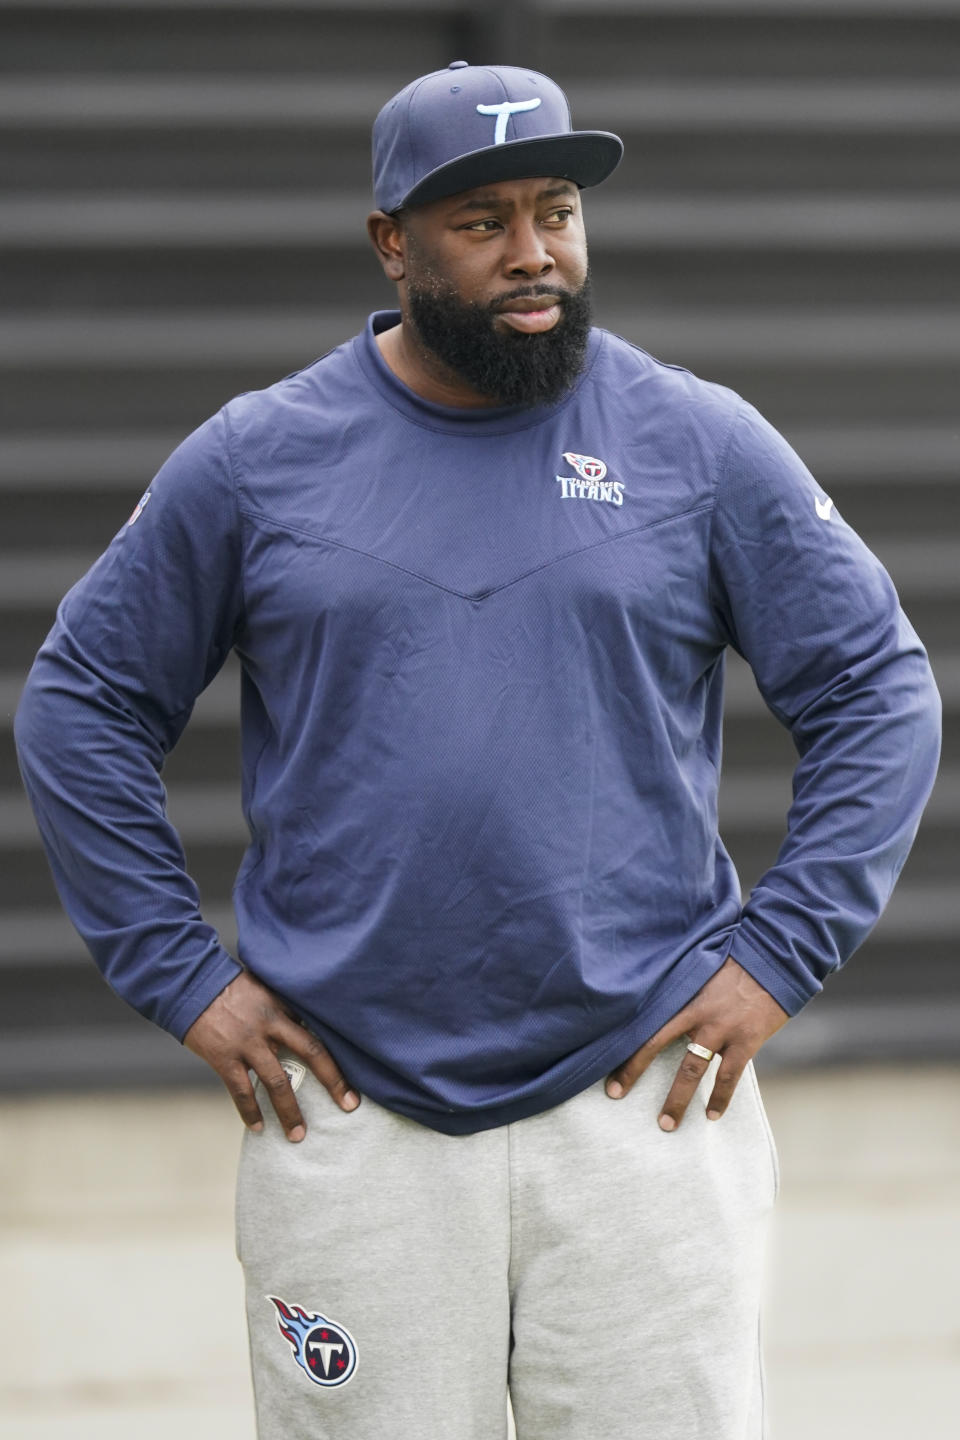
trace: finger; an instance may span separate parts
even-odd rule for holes
[[[356,1110],[361,1098],[352,1090],[330,1053],[320,1040],[314,1035],[295,1017],[285,1012],[271,1027],[271,1040],[282,1045],[307,1063],[315,1077],[328,1091],[337,1104],[345,1111]]]
[[[219,1073],[244,1124],[250,1129],[258,1132],[263,1129],[263,1119],[246,1066],[239,1062]]]
[[[314,1075],[344,1112],[355,1110],[360,1103],[360,1097],[351,1088],[325,1045],[309,1032],[301,1027],[294,1043],[288,1042],[288,1047],[306,1061]]]
[[[305,1123],[287,1074],[271,1051],[268,1059],[262,1056],[253,1066],[268,1096],[288,1139],[297,1144],[306,1134]]]
[[[680,1012],[650,1038],[621,1066],[610,1075],[606,1083],[606,1093],[610,1098],[619,1099],[627,1095],[637,1080],[660,1052],[686,1032],[691,1019],[685,1010]]]
[[[687,1108],[711,1062],[687,1050],[684,1054],[658,1120],[661,1129],[671,1131],[677,1128],[682,1121]],[[703,1035],[697,1035],[697,1042],[712,1050],[709,1041]]]
[[[715,1078],[714,1085],[707,1107],[707,1119],[717,1120],[725,1113],[750,1056],[745,1052],[730,1047],[723,1055]]]

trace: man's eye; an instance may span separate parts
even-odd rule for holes
[[[548,220],[555,221],[564,222],[571,218],[575,212],[572,207],[564,207],[549,214]]]
[[[498,227],[500,222],[491,218],[473,222],[464,227],[465,229],[485,232]]]

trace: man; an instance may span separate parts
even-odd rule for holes
[[[508,1382],[520,1440],[759,1440],[763,1422],[757,1331],[763,1230],[775,1190],[775,1162],[750,1058],[852,952],[879,915],[907,853],[936,769],[938,705],[924,653],[884,573],[782,439],[740,398],[592,328],[581,188],[603,181],[621,157],[617,137],[572,130],[563,92],[532,71],[454,63],[394,96],[375,122],[373,246],[400,302],[349,343],[269,390],[235,399],[178,448],[105,555],[67,597],[32,673],[17,722],[25,777],[65,903],[114,988],[218,1070],[247,1126],[237,1204],[261,1436],[489,1440],[504,1434]],[[176,836],[165,819],[159,771],[202,689],[234,648],[243,663],[244,805],[252,839],[235,890],[242,967],[202,921]],[[767,703],[791,730],[800,755],[786,843],[745,906],[716,828],[723,652],[731,644],[749,659]]]

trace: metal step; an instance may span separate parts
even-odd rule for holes
[[[726,776],[721,789],[721,832],[725,834],[746,830],[754,833],[782,828],[791,799],[789,774],[779,769],[767,771],[757,767]],[[960,771],[945,766],[940,772],[924,816],[924,824],[928,829],[953,824],[960,807]]]
[[[823,423],[811,418],[792,421],[787,438],[817,474],[828,471],[832,482],[875,494],[881,487],[892,485],[898,493],[922,484],[941,492],[941,503],[945,503],[951,490],[960,489],[960,429],[952,422],[919,425],[882,421],[871,424]],[[11,495],[21,491],[45,496],[113,492],[125,495],[142,488],[184,436],[173,428],[162,431],[74,433],[8,431],[0,437],[0,494]]]
[[[195,783],[168,788],[168,812],[185,844],[219,842],[235,845],[246,843],[248,837],[241,810],[237,785]],[[756,833],[782,830],[790,798],[790,774],[781,769],[769,770],[755,768],[726,776],[721,791],[721,832],[732,834],[745,830]],[[26,799],[16,795],[5,797],[0,821],[0,849],[38,850],[40,843],[33,817]],[[924,815],[927,829],[953,824],[960,807],[960,769],[943,768]]]
[[[239,662],[232,656],[209,686],[198,698],[186,733],[195,728],[229,731],[239,724]],[[731,652],[728,656],[725,689],[725,717],[741,725],[749,721],[769,721],[779,732],[782,728],[769,713],[759,692],[750,669],[742,659]],[[949,711],[960,710],[960,651],[933,653],[931,660],[945,709]],[[25,678],[21,671],[0,671],[0,734],[9,731]]]
[[[61,909],[6,910],[0,938],[0,974],[19,968],[91,965],[89,952]],[[960,894],[955,887],[944,884],[905,883],[896,890],[873,936],[873,943],[880,939],[893,946],[916,941],[938,940],[949,941],[960,926]],[[217,930],[226,948],[236,954],[236,924],[231,905],[223,902],[203,906],[203,917]]]
[[[920,483],[955,491],[960,485],[960,427],[953,423],[916,425],[880,422],[870,425],[847,423],[823,424],[813,420],[799,420],[792,423],[787,437],[815,473],[825,470],[830,472],[832,479],[846,486],[866,487],[875,492],[880,485],[892,482],[899,488]]]
[[[234,784],[213,785],[196,782],[168,792],[168,811],[185,843],[202,843],[246,844],[248,837],[241,810],[239,788]],[[0,850],[21,850],[39,847],[40,843],[33,816],[26,798],[15,794],[4,797],[0,819]]]
[[[0,494],[3,498],[3,542],[5,550],[72,547],[98,552],[108,544],[161,464],[183,436],[171,433],[119,436],[114,441],[103,435],[30,436],[13,434],[0,442]],[[843,516],[873,547],[888,537],[920,540],[933,533],[960,535],[960,439],[953,427],[945,426],[811,426],[802,424],[789,427],[787,435]]]
[[[260,388],[309,363],[354,333],[365,321],[363,309],[350,312],[315,311],[316,319],[227,316],[164,315],[152,312],[129,315],[10,318],[0,358],[6,381],[0,391],[0,423],[5,427],[39,427],[49,413],[48,394],[57,393],[58,423],[66,429],[100,431],[114,423],[123,428],[176,426],[184,434],[239,392]],[[959,328],[951,310],[940,315],[926,307],[891,307],[889,314],[872,310],[806,317],[800,311],[786,312],[769,323],[763,316],[712,320],[709,310],[685,327],[682,313],[619,308],[619,332],[668,361],[679,363],[746,396],[778,427],[788,431],[795,419],[817,413],[824,422],[880,422],[893,414],[914,425],[926,420],[940,427],[955,406]],[[611,318],[598,306],[599,321]]]
[[[45,858],[39,849],[7,848],[0,846],[3,864],[0,870],[0,910],[45,909],[55,912],[59,909],[59,902]],[[186,845],[189,872],[207,903],[216,905],[231,895],[244,850],[243,842],[226,842],[221,838],[206,842],[187,840]],[[0,1017],[3,1012],[3,1002],[0,996]],[[934,878],[939,878],[939,872],[934,871]]]
[[[715,306],[692,311],[633,307],[619,310],[620,334],[643,337],[644,348],[660,358],[688,357],[691,365],[715,368],[719,364],[807,365],[857,368],[890,365],[893,351],[898,367],[905,371],[917,365],[960,365],[960,308],[886,306],[819,309],[788,307],[761,310]],[[0,332],[0,369],[91,367],[154,370],[185,363],[206,368],[249,362],[257,365],[303,363],[343,342],[357,330],[358,317],[354,309],[327,307],[299,312],[253,308],[230,311],[215,310],[175,314],[153,311],[116,315],[78,314],[7,316]]]
[[[184,436],[171,428],[166,431],[107,432],[66,434],[49,431],[26,433],[6,432],[0,439],[0,494],[9,494],[21,490],[43,494],[77,492],[83,496],[88,490],[126,492],[137,487],[142,479],[151,477]]]
[[[190,727],[217,729],[235,727],[239,722],[239,662],[233,656],[198,699],[190,723]],[[21,671],[0,671],[0,736],[9,735],[12,725],[12,717],[20,698],[25,676]]]
[[[639,79],[700,71],[703,75],[786,75],[807,71],[845,75],[896,74],[913,67],[924,73],[949,73],[949,46],[957,11],[933,0],[825,4],[718,3],[609,3],[596,8],[554,0],[542,7],[540,24],[523,26],[492,2],[476,14],[452,0],[428,0],[413,6],[352,0],[349,5],[290,0],[270,6],[245,0],[212,0],[189,6],[162,2],[3,4],[5,34],[0,63],[15,74],[37,69],[64,72],[113,68],[123,72],[160,70],[309,72],[320,68],[334,72],[401,68],[406,78],[446,64],[453,54],[539,65],[551,73],[633,74]],[[522,54],[513,49],[526,28]]]
[[[44,908],[25,909],[12,907],[5,911],[5,926],[0,938],[0,985],[10,985],[18,972],[29,976],[31,985],[43,985],[42,970],[84,970],[92,964],[89,953],[57,902]],[[907,879],[897,887],[887,908],[867,942],[885,969],[896,968],[896,954],[912,942],[937,945],[948,955],[960,921],[960,900],[955,887],[943,882]],[[228,898],[201,904],[203,918],[216,929],[225,947],[233,954],[237,949],[236,920]]]
[[[213,1088],[222,1083],[210,1068],[169,1036],[115,1002],[118,1011],[111,1023],[79,1030],[40,1024],[25,1032],[0,1030],[0,1091],[9,1094],[40,1094],[46,1091],[128,1091],[158,1087]],[[760,1075],[787,1068],[915,1061],[956,1060],[960,1055],[960,1003],[934,998],[848,1001],[845,996],[846,975],[829,980],[827,990],[769,1041],[756,1060]]]
[[[725,684],[725,715],[739,722],[768,714],[748,665],[737,655],[728,653]],[[941,651],[931,654],[931,662],[945,708],[960,709],[960,651]],[[223,684],[224,696],[236,684],[235,677],[224,675],[222,682],[218,677],[217,685]],[[225,703],[219,700],[210,705]]]
[[[46,596],[27,601],[14,593],[15,586],[10,587],[4,623],[0,628],[0,669],[25,674],[53,621],[57,603],[72,581],[82,574],[86,565],[99,552],[94,550],[75,555],[62,569],[56,560],[52,567],[46,567],[34,590],[46,589]],[[909,617],[930,653],[937,654],[951,651],[956,645],[957,637],[955,592],[932,586],[929,590],[910,592],[896,568],[896,560],[886,555],[886,560],[898,585]],[[939,566],[941,579],[945,567],[951,564],[949,555]],[[949,548],[951,541],[940,542]]]
[[[597,23],[604,19],[612,21],[620,17],[662,18],[667,12],[682,15],[688,20],[690,16],[751,17],[757,20],[795,16],[815,23],[819,19],[840,19],[861,18],[867,21],[889,16],[907,20],[911,17],[950,17],[960,15],[960,0],[875,0],[597,0],[587,8],[582,0],[539,0],[544,14],[552,16],[573,15]],[[121,5],[139,5],[142,0],[112,0]],[[215,4],[227,4],[230,0],[211,0]],[[44,4],[54,4],[56,0],[43,0]],[[244,3],[256,4],[258,0],[244,0]]]
[[[538,0],[544,13],[551,16],[576,15],[596,23],[602,19],[614,20],[621,16],[660,17],[667,13],[681,14],[688,20],[690,16],[752,17],[757,20],[796,16],[807,20],[863,18],[867,21],[889,16],[907,20],[912,16],[960,16],[960,0],[874,0],[596,0],[587,8],[582,0]],[[138,7],[144,0],[110,0],[116,5]],[[231,0],[202,0],[203,4],[229,4]],[[265,0],[243,0],[244,4],[263,4]],[[320,6],[333,0],[306,0]],[[146,4],[171,2],[171,0],[145,0]],[[43,4],[56,4],[56,0],[42,0]],[[373,4],[375,0],[361,0]]]
[[[579,73],[642,83],[681,76],[708,79],[786,78],[805,75],[879,81],[888,77],[949,75],[956,72],[958,11],[954,0],[923,0],[915,9],[905,0],[849,0],[834,5],[824,0],[681,0],[676,4],[659,0],[604,0],[589,7],[580,0],[549,0],[539,32],[538,65],[550,74]]]
[[[97,558],[98,552],[67,550],[38,550],[25,553],[0,553],[0,605],[13,608],[28,605],[55,605]],[[903,596],[949,598],[960,594],[960,567],[957,541],[952,537],[935,536],[919,541],[884,538],[879,545],[880,555]]]
[[[0,1029],[0,1093],[32,1095],[76,1089],[100,1091],[183,1087],[207,1089],[220,1083],[214,1071],[170,1036],[123,1008],[126,1013],[112,1017],[114,1023],[74,1027],[44,1025],[39,1016],[37,1024],[25,1030]]]
[[[239,681],[236,664],[230,663],[199,699],[184,736],[166,763],[164,779],[175,791],[197,783],[237,786],[240,770]],[[766,709],[749,673],[739,685],[741,665],[730,664],[725,713],[724,740],[724,776],[756,773],[783,775],[780,805],[786,807],[788,779],[796,763],[796,753],[789,734]],[[956,655],[931,657],[944,705],[943,766],[960,766],[960,664]],[[19,671],[0,676],[0,794],[19,794],[20,780],[12,743],[12,719],[25,675]]]
[[[57,911],[60,905],[44,858],[38,846],[34,848],[4,850],[0,882],[0,904],[4,911],[27,909]],[[956,884],[956,823],[929,823],[922,823],[901,884],[950,887]],[[222,905],[231,894],[244,851],[243,840],[228,843],[215,840],[204,843],[185,838],[188,869],[208,906]],[[745,894],[772,864],[784,834],[784,826],[772,824],[769,829],[737,831],[726,828],[722,836],[733,859]],[[950,985],[956,980],[956,940],[944,940],[939,958],[931,952],[930,961]],[[918,963],[922,952],[919,946],[911,955],[911,963]]]
[[[925,816],[900,883],[950,887],[956,883],[956,819],[941,822]],[[769,829],[733,831],[729,826],[722,830],[722,838],[735,864],[744,894],[748,893],[773,863],[785,834],[785,825],[781,823],[778,828],[772,824]],[[930,964],[938,966],[950,989],[956,978],[956,944],[948,939],[944,942],[940,958],[930,954]],[[208,888],[209,895],[230,893],[228,884],[219,889]],[[910,959],[920,954],[919,945]]]
[[[648,249],[667,246],[692,254],[718,248],[767,252],[771,250],[885,251],[954,249],[960,226],[960,199],[954,195],[867,193],[850,198],[813,191],[792,191],[789,195],[647,194],[640,205],[634,196],[599,192],[589,196],[584,206],[592,244],[597,251]],[[108,194],[83,191],[9,195],[0,209],[0,248],[31,246],[54,250],[157,248],[214,246],[222,254],[240,248],[268,246],[279,254],[290,248],[356,245],[365,239],[365,220],[372,207],[368,189],[318,193],[275,193],[266,204],[260,191],[198,196],[175,191]]]
[[[368,146],[372,120],[392,92],[388,84],[404,85],[410,77],[398,66],[390,83],[382,75],[322,73],[304,77],[285,73],[248,75],[148,74],[135,78],[111,72],[56,76],[43,73],[0,75],[0,124],[15,126],[17,136],[27,129],[62,131],[153,129],[174,132],[187,129],[194,140],[209,128],[215,131],[304,127],[316,135],[317,126],[336,133],[357,129]],[[877,132],[887,138],[918,131],[928,143],[932,133],[960,131],[960,91],[948,81],[929,77],[897,78],[884,82],[803,76],[772,81],[754,79],[723,83],[688,79],[603,84],[591,79],[569,80],[565,86],[577,126],[649,134],[740,132],[748,135],[789,132],[856,132],[859,137]]]
[[[279,13],[304,13],[341,19],[345,8],[357,13],[369,24],[371,19],[399,14],[405,21],[413,14],[441,16],[458,11],[460,0],[350,0],[346,8],[341,0],[259,0],[188,0],[187,10],[217,14],[224,12],[258,13],[263,21]],[[167,17],[170,25],[184,9],[184,0],[0,0],[0,14],[22,11],[80,13],[112,12],[113,16],[158,14]],[[544,0],[548,5],[559,10],[563,8],[564,0]],[[933,0],[918,0],[918,9],[922,13]],[[857,0],[838,0],[839,9]],[[718,0],[704,0],[708,8]],[[775,5],[783,0],[768,0]],[[612,0],[615,8],[619,0]],[[748,5],[758,0],[747,0]]]
[[[319,152],[324,189],[356,189],[370,171],[370,124],[384,100],[409,77],[399,72],[393,76],[181,75],[0,76],[0,186],[13,197],[62,190],[222,192],[246,188],[269,193],[317,189]],[[960,96],[955,85],[927,78],[878,84],[845,79],[825,82],[804,77],[778,82],[696,83],[687,79],[602,86],[580,83],[569,87],[576,123],[584,128],[614,129],[625,139],[625,155],[610,192],[781,193],[794,190],[928,194],[955,190],[960,174]]]
[[[950,997],[913,997],[906,995],[890,999],[861,998],[852,1003],[846,996],[846,974],[828,981],[828,989],[787,1026],[773,1037],[758,1055],[757,1068],[761,1075],[778,1069],[868,1063],[918,1062],[928,1064],[939,1059],[960,1059],[960,1002]]]
[[[63,911],[50,909],[6,910],[0,941],[0,972],[18,967],[40,967],[91,963],[89,952]],[[232,908],[227,904],[203,906],[204,919],[217,930],[226,947],[234,954],[236,950],[236,926]],[[942,908],[939,899],[933,899],[934,909]]]
[[[352,129],[361,130],[369,151],[369,133],[374,116],[393,92],[382,75],[333,73],[298,76],[283,72],[251,75],[178,73],[131,76],[110,72],[54,76],[40,72],[33,74],[0,75],[0,124],[16,127],[15,139],[28,129],[72,132],[105,129],[121,136],[128,130],[160,129],[167,133],[188,130],[192,141],[206,130],[288,129],[294,125],[311,129],[315,141],[318,127],[334,134]],[[911,103],[906,94],[892,100],[895,108],[903,111],[904,123],[929,128],[938,113],[947,129],[960,121],[954,119],[950,87],[936,87],[928,99]],[[876,111],[877,123],[881,121],[880,95],[865,94],[851,109],[866,119]],[[395,77],[396,89],[410,78],[398,68]]]
[[[0,1093],[30,1095],[61,1091],[101,1091],[167,1088],[211,1089],[221,1084],[216,1074],[197,1057],[155,1027],[128,1011],[111,1023],[79,1030],[40,1024],[26,1032],[0,1030]],[[932,998],[849,1002],[844,998],[845,975],[829,981],[829,988],[768,1042],[756,1059],[760,1075],[781,1069],[865,1063],[921,1062],[960,1058],[960,1003]]]
[[[319,248],[310,242],[276,252],[270,246],[186,245],[167,249],[138,244],[131,248],[48,249],[43,245],[0,246],[0,311],[15,315],[94,311],[102,315],[153,308],[175,312],[199,309],[352,307],[360,323],[369,311],[395,307],[396,298],[374,259],[358,212],[354,232],[338,247]],[[662,244],[642,247],[642,265],[630,249],[592,251],[600,320],[619,330],[622,308],[714,308],[719,300],[731,307],[877,308],[878,304],[957,307],[960,303],[960,273],[954,248],[932,250],[922,245],[883,250],[776,248],[760,251],[737,247],[692,252]]]
[[[670,11],[686,15],[752,16],[758,18],[796,15],[813,19],[898,16],[905,20],[913,16],[957,16],[959,0],[666,0]],[[41,13],[58,12],[170,13],[183,9],[183,0],[0,0],[0,14],[27,10]],[[266,17],[279,11],[342,15],[343,0],[219,0],[190,0],[189,10],[203,12],[259,12]],[[368,18],[400,11],[406,17],[412,12],[443,14],[458,10],[461,0],[350,0],[349,8]],[[661,16],[665,13],[665,0],[595,0],[588,12],[590,17]],[[584,15],[584,0],[537,0],[537,6],[545,16]],[[521,9],[527,0],[518,0]]]
[[[125,74],[162,71],[211,73],[284,72],[291,74],[380,72],[392,78],[399,70],[407,79],[445,65],[468,45],[478,26],[457,0],[375,0],[350,0],[350,4],[332,4],[323,0],[279,0],[273,6],[247,0],[207,0],[186,4],[179,0],[65,0],[59,3],[7,0],[0,8],[3,30],[0,69],[14,74],[100,72],[107,68]]]
[[[71,129],[12,123],[0,133],[0,193],[9,198],[63,191],[75,193],[111,190],[133,194],[176,191],[197,196],[253,189],[266,198],[293,190],[356,189],[370,173],[369,119],[366,128],[324,130],[292,124],[183,128],[78,125]],[[960,168],[956,129],[908,127],[901,132],[848,129],[771,129],[754,133],[726,127],[676,129],[652,137],[602,116],[594,121],[577,109],[577,122],[585,128],[615,128],[625,141],[625,157],[604,193],[747,195],[757,192],[787,197],[794,189],[853,199],[857,194],[888,193],[906,198],[955,192]]]

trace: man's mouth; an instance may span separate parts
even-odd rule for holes
[[[562,304],[559,297],[550,295],[533,298],[517,298],[506,302],[499,308],[498,313],[504,322],[512,328],[523,333],[538,333],[552,329],[560,319],[562,311]]]

